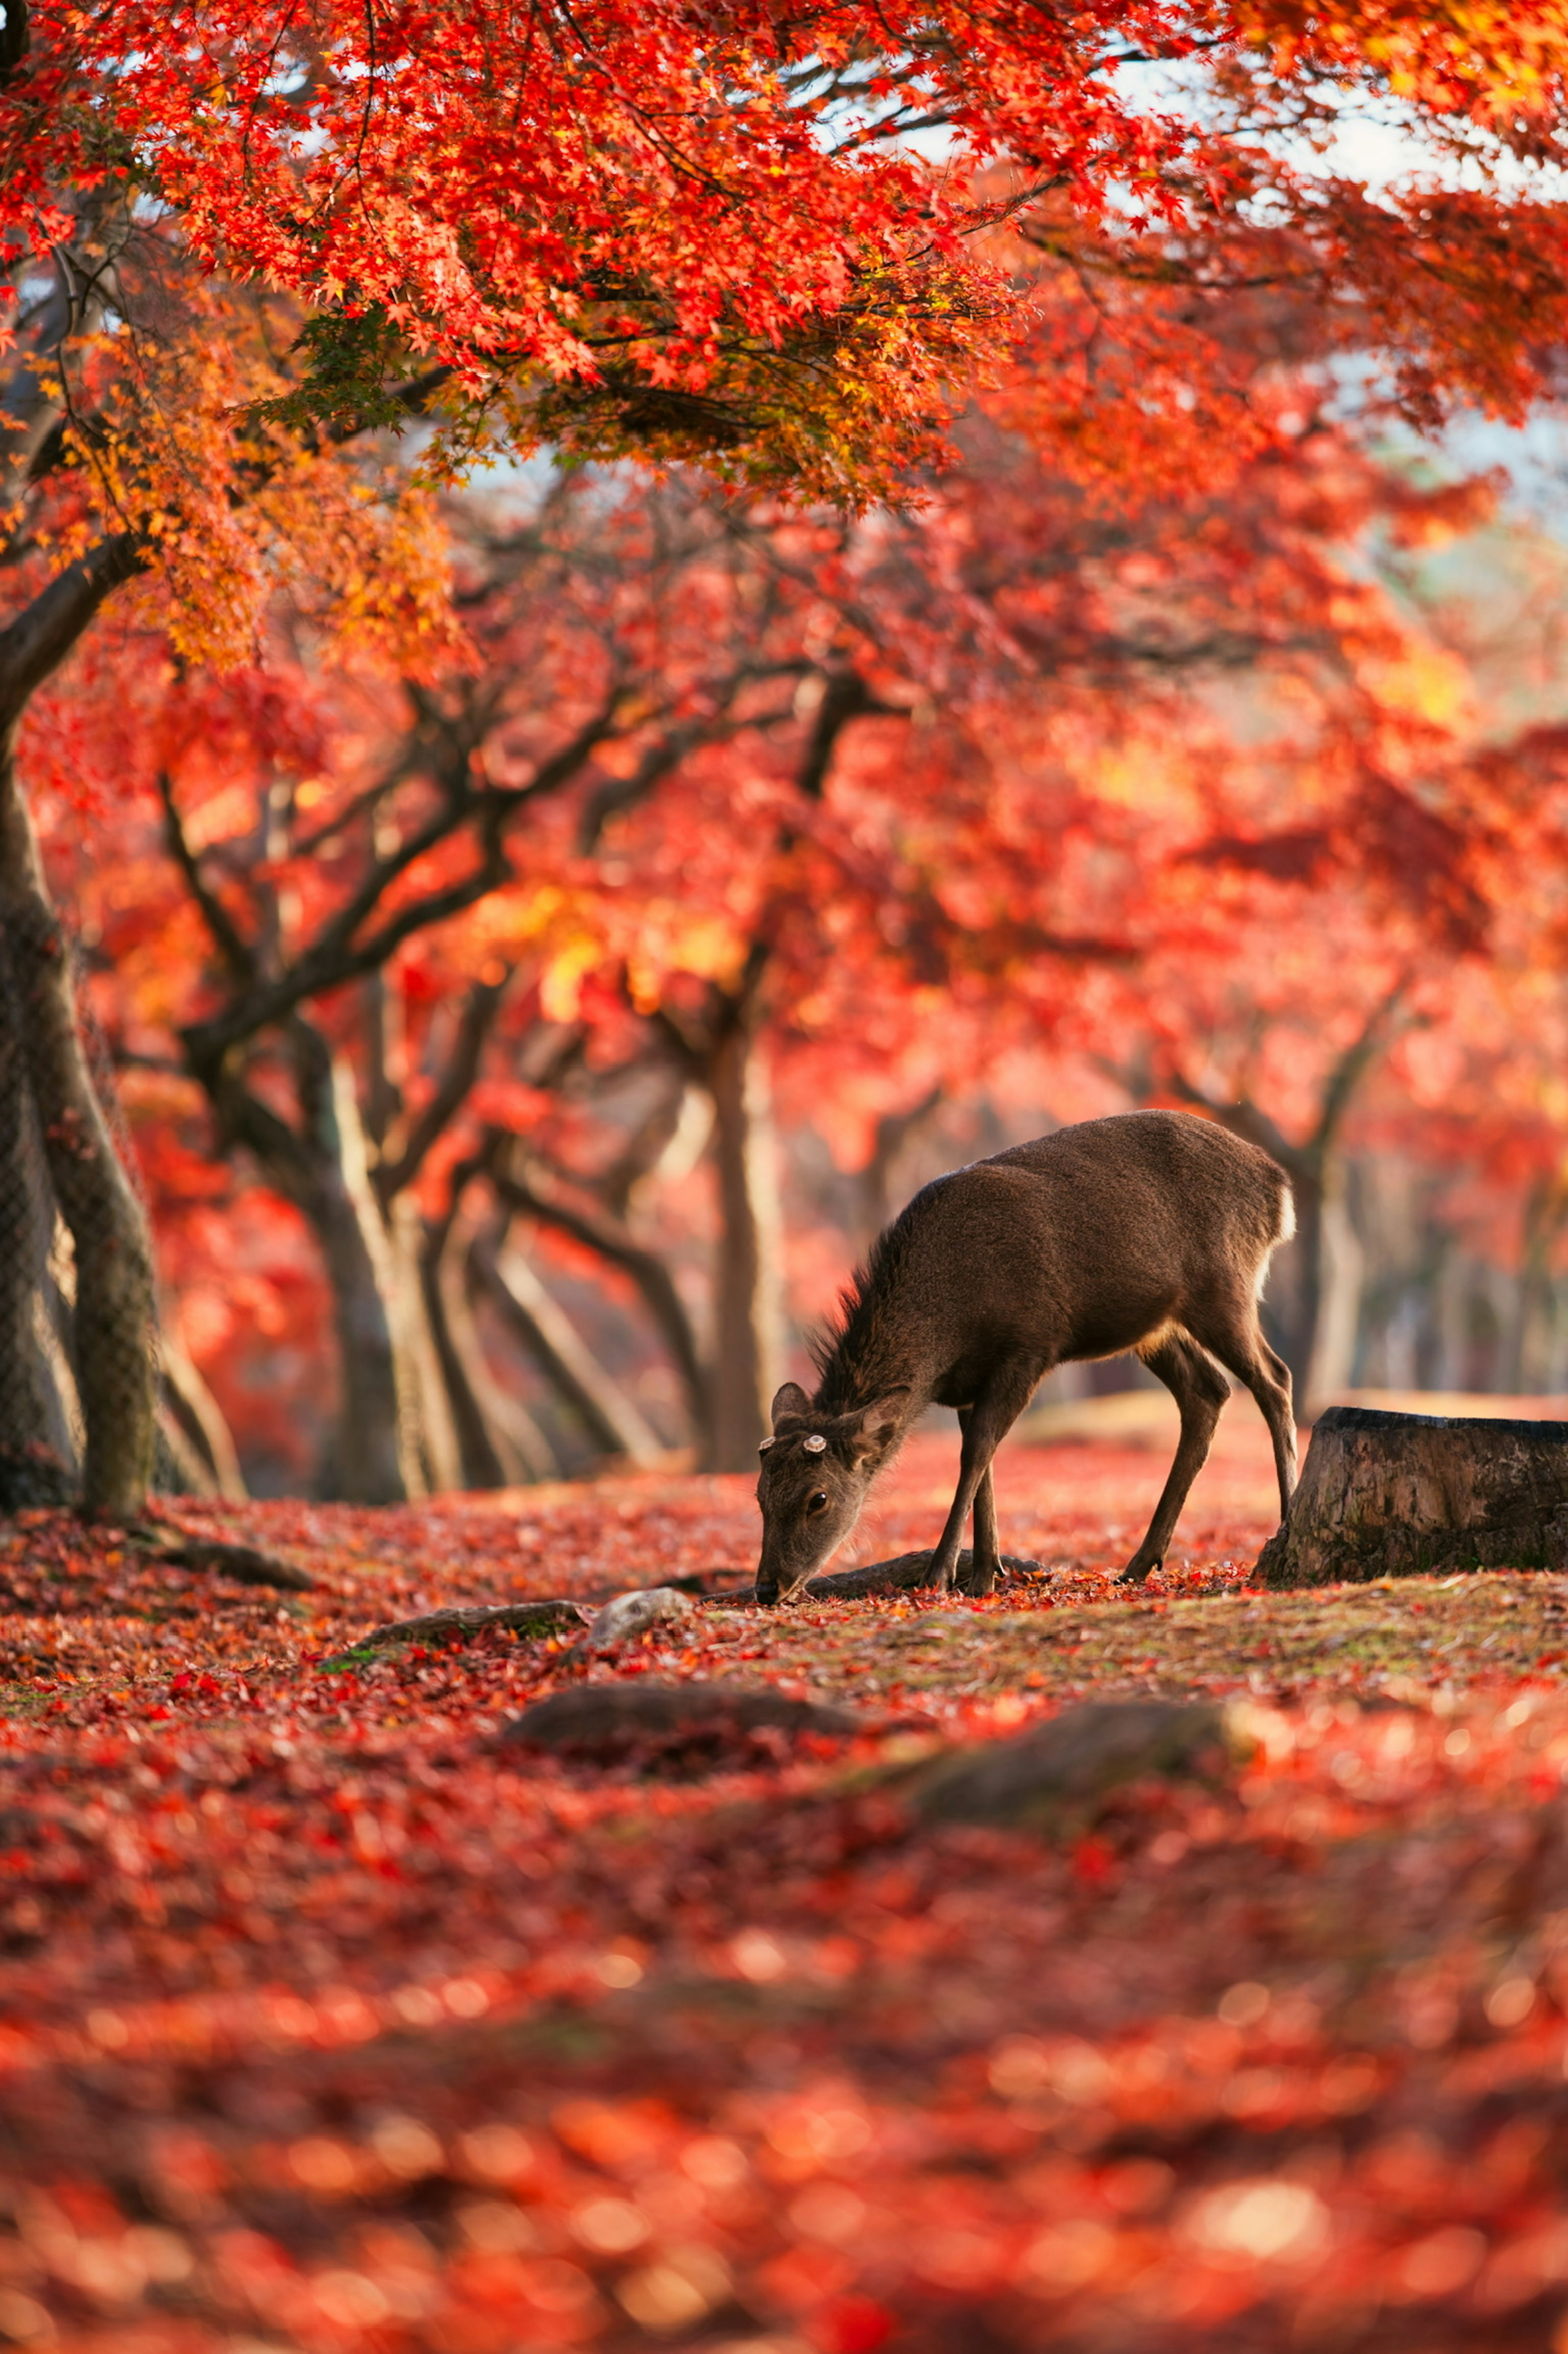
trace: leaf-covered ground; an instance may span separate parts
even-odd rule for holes
[[[744,1479],[638,1480],[375,1513],[314,1507],[183,1508],[185,1525],[270,1545],[318,1579],[293,1596],[148,1563],[131,1543],[37,1514],[0,1532],[0,2338],[102,2353],[514,2354],[513,2349],[701,2348],[714,2354],[1275,2353],[1275,2349],[1568,2349],[1568,1579],[1506,1574],[1274,1596],[1249,1591],[1246,1572],[1272,1520],[1262,1434],[1234,1408],[1165,1578],[1134,1600],[1109,1586],[1160,1484],[1162,1457],[1099,1448],[1012,1449],[1000,1478],[1004,1542],[1044,1573],[987,1603],[837,1603],[773,1616],[710,1605],[609,1656],[512,1634],[366,1654],[367,1629],[444,1604],[612,1592],[752,1562],[755,1511]],[[1215,1777],[1130,1789],[1071,1836],[923,1825],[908,1801],[909,1765],[939,1741],[999,1739],[1075,1699],[1151,1693],[1231,1697],[1252,1754]],[[609,1763],[546,1757],[502,1738],[519,1708],[554,1690],[648,1674],[759,1682],[863,1706],[874,1731],[847,1744],[763,1734],[704,1758],[648,1750]],[[858,1557],[931,1542],[947,1498],[951,1450],[932,1439],[906,1456]]]

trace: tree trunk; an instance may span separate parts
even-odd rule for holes
[[[1273,1586],[1304,1585],[1470,1568],[1563,1568],[1568,1565],[1568,1423],[1415,1416],[1337,1406],[1319,1418],[1287,1522],[1258,1559],[1257,1577]]]
[[[338,1491],[348,1500],[365,1503],[399,1502],[422,1492],[425,1484],[418,1466],[408,1460],[412,1416],[399,1373],[391,1305],[396,1273],[386,1230],[369,1188],[351,1073],[334,1060],[330,1083],[330,1116],[313,1120],[318,1140],[330,1150],[318,1155],[319,1181],[313,1203],[305,1206],[316,1228],[333,1294],[340,1363],[341,1395],[334,1464]]]
[[[609,1455],[624,1455],[635,1465],[646,1467],[661,1460],[663,1451],[657,1437],[633,1405],[600,1364],[520,1253],[512,1250],[498,1258],[491,1246],[478,1238],[471,1248],[469,1265],[514,1335],[581,1420],[596,1444]]]
[[[0,741],[0,923],[27,1075],[54,1194],[71,1235],[77,1268],[77,1376],[86,1431],[82,1503],[94,1516],[132,1521],[144,1511],[155,1435],[154,1333],[155,1304],[153,1252],[141,1205],[116,1153],[78,1031],[67,944],[46,885],[34,831],[16,778],[14,727]]]
[[[399,1194],[387,1213],[391,1270],[390,1311],[402,1419],[400,1441],[405,1461],[411,1458],[420,1466],[424,1482],[432,1492],[457,1490],[465,1484],[451,1400],[428,1315],[421,1262],[422,1222],[411,1195]]]
[[[756,1053],[753,1026],[738,1018],[712,1053],[705,1076],[715,1110],[714,1147],[720,1227],[716,1255],[710,1469],[721,1471],[754,1469],[760,1440],[768,1433],[770,1400],[782,1376],[780,1225],[772,1129],[765,1076]]]
[[[427,1317],[452,1415],[463,1488],[491,1490],[549,1479],[558,1467],[544,1435],[518,1401],[507,1397],[489,1375],[463,1279],[468,1240],[450,1218],[427,1233],[420,1266]]]
[[[405,1501],[410,1490],[401,1458],[399,1403],[395,1355],[378,1258],[355,1204],[345,1192],[324,1188],[312,1214],[328,1275],[339,1355],[341,1394],[334,1454],[334,1484],[339,1496],[358,1503]]]
[[[702,1460],[710,1456],[711,1384],[702,1361],[691,1319],[667,1266],[656,1252],[641,1244],[621,1220],[580,1208],[542,1191],[531,1176],[519,1178],[493,1145],[486,1159],[486,1172],[501,1201],[510,1209],[567,1235],[627,1275],[636,1288],[680,1375],[694,1435]]]
[[[194,1361],[165,1321],[159,1342],[166,1411],[207,1467],[214,1493],[228,1501],[246,1501],[249,1494],[230,1428],[217,1401]]]
[[[333,1447],[333,1489],[346,1500],[372,1504],[401,1501],[422,1491],[423,1480],[404,1452],[411,1418],[404,1412],[390,1305],[395,1273],[387,1232],[369,1188],[361,1128],[350,1075],[309,1023],[291,1024],[302,1135],[269,1115],[266,1123],[253,1119],[241,1132],[268,1176],[304,1214],[316,1235],[331,1292],[339,1363],[339,1410]]]
[[[861,1222],[863,1241],[867,1247],[889,1223],[902,1202],[894,1197],[893,1181],[896,1164],[905,1150],[943,1103],[945,1089],[938,1082],[917,1103],[902,1112],[883,1115],[876,1123],[871,1155],[860,1176]]]
[[[1316,1310],[1298,1419],[1312,1420],[1321,1405],[1351,1384],[1355,1359],[1364,1271],[1364,1255],[1346,1199],[1342,1170],[1336,1159],[1329,1167],[1319,1202],[1317,1234]]]

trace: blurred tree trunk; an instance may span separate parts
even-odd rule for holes
[[[1362,1274],[1362,1253],[1350,1215],[1342,1141],[1344,1125],[1356,1091],[1388,1042],[1389,1029],[1410,984],[1406,975],[1371,1010],[1360,1034],[1335,1061],[1325,1081],[1313,1129],[1304,1141],[1296,1142],[1248,1096],[1226,1101],[1200,1089],[1178,1072],[1172,1076],[1172,1091],[1238,1136],[1263,1148],[1285,1169],[1291,1181],[1296,1214],[1296,1238],[1276,1254],[1264,1306],[1265,1329],[1290,1369],[1298,1420],[1309,1419],[1322,1401],[1347,1384],[1351,1370]]]
[[[344,1499],[363,1504],[401,1501],[425,1489],[417,1454],[407,1445],[412,1417],[404,1408],[407,1377],[400,1379],[391,1308],[395,1273],[387,1229],[368,1182],[363,1134],[351,1075],[313,1023],[295,1013],[286,1030],[299,1118],[292,1125],[247,1087],[232,1057],[192,1058],[212,1101],[224,1141],[247,1149],[267,1182],[301,1211],[316,1236],[331,1293],[339,1360],[339,1408],[333,1445],[333,1488]]]
[[[529,1162],[518,1140],[493,1131],[482,1155],[483,1169],[502,1203],[514,1212],[563,1233],[627,1276],[639,1291],[650,1318],[680,1375],[688,1416],[703,1462],[709,1460],[711,1398],[708,1372],[702,1359],[692,1320],[669,1269],[659,1254],[639,1239],[622,1217],[567,1199]]]
[[[429,1317],[422,1269],[423,1223],[410,1193],[398,1193],[387,1215],[390,1268],[388,1299],[398,1382],[401,1452],[406,1464],[417,1464],[421,1483],[434,1492],[455,1490],[465,1485],[452,1398]]]
[[[868,1247],[902,1205],[902,1194],[895,1200],[894,1182],[897,1164],[906,1147],[939,1108],[944,1099],[944,1087],[938,1083],[913,1106],[901,1112],[885,1114],[877,1120],[872,1151],[860,1178],[862,1242]]]
[[[422,1492],[425,1482],[407,1449],[406,1382],[400,1383],[390,1303],[395,1274],[387,1237],[365,1179],[351,1081],[344,1071],[328,1091],[331,1108],[313,1122],[312,1177],[296,1198],[316,1234],[331,1288],[340,1366],[341,1394],[334,1452],[335,1486],[344,1498],[365,1504],[400,1501]]]
[[[214,1493],[229,1501],[245,1501],[249,1493],[229,1426],[215,1395],[166,1319],[162,1328],[159,1345],[164,1401],[167,1412],[207,1467]]]
[[[505,1395],[489,1372],[468,1297],[467,1259],[471,1236],[460,1227],[457,1215],[466,1174],[453,1172],[451,1206],[443,1218],[427,1226],[421,1257],[421,1275],[427,1318],[451,1411],[463,1488],[487,1490],[551,1478],[558,1467],[545,1435],[519,1402]]]
[[[663,1449],[641,1415],[601,1364],[522,1255],[514,1250],[498,1252],[493,1240],[476,1235],[470,1248],[468,1262],[472,1280],[491,1301],[501,1319],[581,1422],[591,1441],[609,1456],[623,1456],[634,1465],[647,1466],[661,1460]]]
[[[757,1464],[758,1444],[770,1429],[769,1405],[782,1375],[780,1225],[774,1138],[765,1071],[758,1054],[753,1013],[744,1002],[736,1003],[705,1065],[704,1078],[714,1107],[713,1151],[719,1216],[715,1277],[710,1468],[719,1471],[749,1470]]]
[[[716,1471],[747,1470],[756,1466],[758,1444],[770,1428],[769,1403],[782,1375],[782,1261],[776,1151],[765,1066],[757,1047],[770,944],[761,936],[753,941],[739,979],[731,990],[710,984],[702,1011],[694,1016],[662,1008],[656,1020],[688,1080],[706,1095],[714,1109],[710,1150],[715,1172],[716,1215],[705,1466]]]

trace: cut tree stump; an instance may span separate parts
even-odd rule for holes
[[[1568,1567],[1568,1423],[1409,1415],[1357,1407],[1334,1407],[1319,1416],[1286,1522],[1259,1555],[1255,1574],[1260,1582],[1277,1588],[1466,1569]]]

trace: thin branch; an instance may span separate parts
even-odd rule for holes
[[[690,1319],[663,1259],[641,1244],[620,1223],[569,1204],[541,1189],[518,1161],[512,1139],[498,1130],[491,1137],[485,1155],[486,1169],[497,1196],[508,1209],[556,1228],[629,1275],[635,1283],[663,1341],[681,1374],[693,1426],[699,1434],[705,1432],[708,1409],[706,1382]]]
[[[1411,986],[1414,974],[1407,969],[1370,1013],[1360,1034],[1337,1060],[1327,1083],[1311,1145],[1321,1161],[1331,1148],[1357,1087],[1385,1045],[1387,1026]]]
[[[436,1091],[414,1121],[397,1158],[381,1161],[373,1172],[372,1184],[383,1211],[417,1177],[426,1157],[465,1101],[478,1076],[487,1038],[512,978],[510,972],[498,983],[476,982],[471,989],[460,1020],[456,1040]]]
[[[106,540],[52,580],[0,633],[0,732],[16,725],[31,696],[69,654],[109,595],[143,567],[146,559],[140,535],[126,531]]]
[[[202,873],[199,858],[188,841],[175,797],[173,780],[167,770],[159,769],[156,783],[164,813],[166,843],[216,946],[233,974],[244,984],[255,982],[259,970],[255,952]]]

